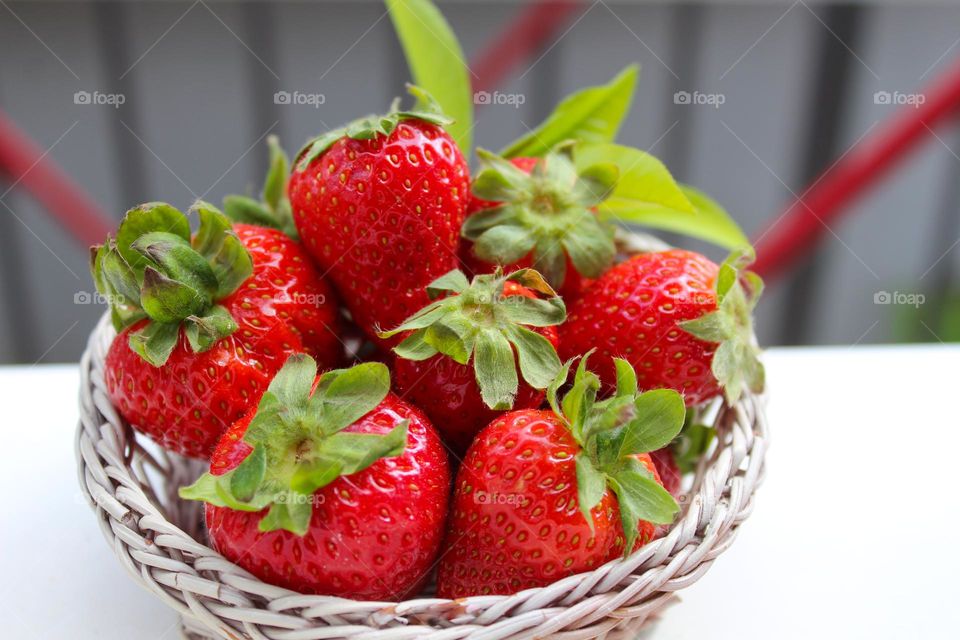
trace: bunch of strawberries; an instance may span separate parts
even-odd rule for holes
[[[209,472],[181,491],[182,498],[205,501],[208,538],[220,553],[265,581],[301,592],[368,600],[396,600],[418,593],[436,572],[438,597],[505,594],[545,585],[629,554],[663,532],[677,515],[681,475],[709,445],[709,429],[697,424],[698,410],[713,401],[734,403],[745,390],[760,391],[764,382],[750,317],[763,285],[747,267],[750,248],[736,249],[720,266],[694,251],[625,248],[617,219],[679,231],[733,246],[728,218],[701,193],[675,183],[663,166],[643,152],[611,143],[628,105],[637,70],[630,68],[608,84],[569,96],[542,126],[498,155],[478,149],[480,169],[472,173],[465,157],[463,100],[439,104],[430,94],[451,95],[450,87],[411,88],[415,106],[361,119],[309,141],[290,164],[274,138],[270,140],[271,163],[261,197],[227,196],[221,209],[203,201],[194,204],[198,227],[172,205],[151,202],[128,211],[115,236],[93,250],[92,271],[98,290],[108,299],[117,333],[105,362],[105,384],[115,408],[136,429],[172,452],[210,461]],[[388,2],[416,76],[424,75],[404,11],[450,35],[432,4]],[[446,112],[459,113],[459,129]]]

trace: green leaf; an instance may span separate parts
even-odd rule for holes
[[[682,217],[682,213],[694,214],[696,210],[663,163],[650,154],[635,148],[614,144],[577,144],[574,156],[576,165],[583,170],[601,163],[612,163],[619,169],[619,176],[614,190],[599,206],[600,212],[630,222],[644,223],[631,217],[634,212],[645,212],[655,207],[669,209],[675,216]]]
[[[317,363],[311,356],[301,353],[289,356],[283,366],[274,377],[268,387],[269,393],[273,395],[280,404],[288,407],[305,406],[310,397],[311,390],[315,381],[317,370]]]
[[[154,320],[161,323],[178,323],[189,316],[201,314],[209,303],[209,299],[192,287],[188,285],[169,278],[152,267],[147,267],[144,272],[141,300],[141,304],[145,312]]]
[[[558,296],[546,299],[534,298],[528,298],[524,296],[510,296],[504,301],[503,308],[504,316],[513,323],[539,327],[559,325],[566,320],[566,308],[562,299]]]
[[[683,399],[676,391],[665,389],[656,389],[641,393],[635,402],[635,415],[632,421],[626,426],[619,453],[620,458],[636,454],[650,452],[668,445],[680,432],[683,426],[686,411]]]
[[[424,331],[424,341],[439,352],[464,365],[468,363],[473,344],[473,335],[476,329],[471,326],[456,326],[458,318],[454,315],[444,319],[438,320]]]
[[[368,434],[341,432],[335,434],[324,440],[320,453],[321,457],[329,457],[338,460],[342,467],[341,475],[349,475],[360,472],[382,458],[394,457],[402,454],[406,448],[409,420],[401,420],[387,434]]]
[[[124,259],[137,274],[141,276],[145,267],[149,264],[149,260],[140,253],[132,248],[133,243],[144,234],[157,231],[170,233],[178,236],[189,242],[190,238],[190,230],[189,221],[183,213],[166,203],[153,202],[140,205],[128,211],[118,229],[116,242],[117,248]]]
[[[519,261],[531,252],[536,242],[536,238],[530,229],[524,227],[504,224],[487,229],[476,239],[473,248],[474,253],[483,261],[495,264],[508,265]]]
[[[241,501],[249,501],[254,495],[265,477],[267,461],[266,449],[262,446],[258,446],[234,469],[230,479],[230,493]]]
[[[130,348],[148,363],[155,367],[160,367],[165,364],[176,345],[179,338],[179,325],[150,322],[136,331],[130,333],[128,341]]]
[[[525,381],[532,387],[536,389],[546,389],[556,377],[562,366],[554,346],[543,336],[522,326],[512,326],[507,339],[516,347],[521,373]]]
[[[226,216],[235,222],[270,228],[279,228],[278,222],[268,208],[253,198],[241,195],[226,195],[223,201],[223,211]]]
[[[617,495],[621,516],[622,525],[626,541],[624,557],[628,556],[632,551],[638,534],[638,525],[641,520],[657,524],[671,524],[680,508],[673,497],[637,462],[633,468],[624,469],[615,477],[609,479],[612,488]]]
[[[565,280],[566,272],[567,256],[561,242],[549,241],[545,243],[540,243],[534,248],[532,265],[538,272],[542,273],[545,278],[552,286],[561,287]]]
[[[709,242],[730,249],[746,245],[750,242],[738,225],[721,206],[701,192],[689,186],[680,185],[680,189],[694,208],[695,212],[691,215],[676,209],[656,204],[634,204],[624,201],[618,201],[616,193],[600,207],[601,213],[617,218],[621,221],[678,233]]]
[[[612,163],[603,163],[584,168],[580,171],[574,186],[574,192],[580,204],[586,207],[595,207],[612,195],[619,181],[619,167]]]
[[[386,0],[386,4],[406,58],[415,83],[428,91],[439,103],[445,113],[454,119],[454,123],[446,127],[450,134],[460,147],[469,153],[472,143],[473,113],[473,98],[468,70],[461,47],[450,27],[437,8],[428,0]]]
[[[269,135],[267,140],[270,156],[269,168],[262,192],[263,201],[275,212],[279,209],[286,198],[286,190],[289,171],[289,159],[279,143],[277,135]]]
[[[574,360],[572,357],[563,364],[557,375],[547,388],[547,397],[550,407],[557,416],[563,418],[563,413],[557,398],[557,394],[559,390],[566,382],[569,376],[569,372]]]
[[[445,292],[461,293],[469,286],[469,282],[465,274],[457,268],[436,279],[428,285],[426,289],[428,294],[431,299],[435,299]]]
[[[328,434],[340,431],[352,424],[377,407],[387,395],[390,389],[390,377],[388,368],[382,363],[371,362],[356,365],[348,369],[331,371],[322,375],[316,392],[322,403],[322,420]]]
[[[510,224],[517,221],[520,209],[512,205],[501,205],[472,214],[465,219],[461,228],[461,234],[463,238],[474,241],[478,238],[487,230],[496,226]]]
[[[187,337],[193,351],[197,353],[206,351],[222,339],[232,334],[239,327],[226,308],[220,305],[215,305],[204,316],[188,316],[185,331]]]
[[[134,249],[152,261],[168,277],[189,286],[202,294],[210,301],[217,291],[218,284],[215,274],[202,255],[193,249],[188,241],[177,235],[165,232],[149,232],[139,237],[132,245]]]
[[[572,139],[585,142],[609,142],[615,139],[621,124],[630,106],[639,68],[631,64],[606,85],[588,88],[569,96],[563,100],[546,120],[531,132],[523,136],[502,151],[501,155],[509,158],[524,156],[542,156],[559,143]]]
[[[259,523],[259,531],[264,532],[279,530],[286,530],[300,536],[306,535],[313,512],[313,506],[309,496],[295,497],[296,494],[291,493],[291,498],[272,504],[268,513]]]
[[[477,336],[474,355],[475,376],[484,402],[489,408],[497,410],[506,410],[512,407],[519,385],[513,351],[510,344],[500,331],[495,329],[488,329],[480,332]]]
[[[562,238],[562,245],[574,266],[579,273],[589,278],[599,277],[613,262],[616,255],[616,249],[613,239],[612,229],[606,228],[590,213],[584,212],[578,223],[567,233]]]
[[[595,467],[584,452],[580,450],[575,457],[575,462],[579,509],[590,527],[591,533],[595,532],[591,510],[600,503],[607,489],[607,483],[606,476]]]
[[[402,358],[415,361],[420,361],[428,359],[438,353],[438,350],[424,340],[426,329],[418,329],[412,333],[393,349],[396,355]]]
[[[636,373],[633,367],[627,360],[620,358],[614,358],[616,373],[616,396],[628,396],[633,397],[637,394],[638,388]]]

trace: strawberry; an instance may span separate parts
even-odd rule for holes
[[[561,356],[568,358],[595,348],[603,357],[597,371],[609,390],[615,374],[609,356],[621,356],[634,365],[641,389],[670,388],[682,393],[688,406],[698,405],[719,395],[722,389],[730,403],[734,403],[745,388],[758,392],[763,388],[763,369],[753,337],[751,313],[762,290],[762,284],[756,275],[742,270],[751,258],[746,253],[736,252],[720,267],[698,253],[682,250],[671,250],[637,255],[611,269],[590,286],[571,306],[567,323],[561,329]]]
[[[232,228],[229,220],[209,203],[197,202],[200,228],[192,238],[188,218],[170,205],[159,203],[145,204],[128,212],[114,238],[93,250],[92,272],[99,291],[110,303],[117,335],[107,354],[104,372],[107,393],[120,414],[133,426],[167,448],[184,455],[206,458],[225,429],[255,403],[288,354],[307,350],[329,367],[341,360],[336,301],[332,291],[312,267],[303,248],[278,230],[239,224]]]
[[[387,366],[375,362],[316,375],[316,364],[311,357],[292,355],[270,384],[258,407],[233,425],[220,440],[212,456],[210,471],[191,486],[180,489],[180,497],[205,501],[206,524],[211,542],[221,554],[266,582],[306,594],[323,594],[363,600],[398,600],[421,589],[439,549],[447,507],[450,473],[445,451],[430,423],[420,411],[389,393],[390,381]]]
[[[613,240],[614,226],[597,218],[594,208],[609,196],[616,185],[619,173],[614,164],[596,164],[579,172],[573,163],[570,146],[562,146],[541,158],[519,157],[509,161],[482,150],[477,151],[484,165],[473,184],[473,195],[462,230],[462,237],[473,242],[461,249],[461,261],[476,273],[490,272],[498,263],[507,270],[530,267],[540,270],[550,284],[567,297],[575,295],[583,285],[582,279],[597,277],[612,264],[616,251]]]
[[[672,451],[668,446],[651,452],[650,456],[664,487],[674,498],[678,498],[680,494],[682,475]]]
[[[425,106],[416,111],[395,111],[385,116],[364,118],[314,139],[299,155],[288,188],[296,226],[308,251],[336,285],[357,324],[375,341],[379,327],[394,327],[429,302],[424,286],[457,266],[459,234],[469,193],[469,169],[456,143],[440,126],[450,121],[436,113],[429,97],[412,87]]]
[[[672,522],[679,506],[662,486],[648,452],[668,444],[679,431],[684,419],[684,401],[672,390],[655,390],[638,395],[633,369],[624,361],[617,361],[617,395],[602,401],[595,400],[601,383],[581,359],[572,387],[559,404],[556,390],[566,379],[569,362],[548,390],[551,410],[524,410],[507,413],[497,418],[477,436],[458,472],[446,541],[449,550],[439,563],[438,596],[448,598],[487,594],[508,594],[546,584],[597,567],[648,542],[654,534],[654,525]]]
[[[430,284],[426,292],[433,298],[447,294],[424,308],[397,328],[380,334],[384,339],[403,332],[407,337],[395,349],[394,373],[398,391],[426,412],[456,455],[462,456],[475,435],[500,412],[513,408],[537,408],[543,403],[545,389],[560,370],[561,364],[557,354],[557,325],[565,319],[565,305],[538,273],[531,270],[521,270],[506,276],[500,273],[476,276],[471,284],[461,271],[452,271]],[[518,381],[517,360],[523,381]],[[536,292],[549,297],[542,300]]]

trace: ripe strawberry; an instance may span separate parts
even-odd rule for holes
[[[477,151],[485,167],[476,177],[462,232],[463,237],[473,242],[461,248],[461,261],[476,273],[490,272],[497,264],[508,270],[531,267],[541,271],[549,283],[566,297],[576,295],[583,285],[582,279],[597,277],[612,264],[616,252],[613,240],[614,226],[597,218],[593,209],[611,194],[618,178],[618,170],[614,164],[598,164],[578,172],[571,159],[569,147],[562,147],[542,159],[522,157],[508,161],[488,152]]]
[[[763,368],[758,359],[759,350],[754,343],[751,314],[763,287],[757,275],[741,270],[751,260],[748,255],[736,251],[720,268],[701,254],[682,250],[670,250],[637,255],[611,269],[600,278],[571,305],[568,321],[561,329],[561,353],[565,359],[596,348],[603,357],[597,371],[608,389],[613,384],[614,371],[609,356],[623,357],[634,366],[642,389],[671,388],[682,393],[688,406],[698,405],[715,397],[723,389],[729,402],[734,403],[745,387],[757,392],[763,388]]]
[[[426,412],[456,455],[462,456],[478,431],[489,423],[499,412],[513,408],[537,408],[543,403],[545,389],[561,369],[557,353],[557,325],[565,320],[565,305],[538,273],[531,270],[521,270],[505,276],[501,273],[477,276],[470,284],[462,272],[452,271],[428,286],[429,297],[447,296],[430,304],[394,330],[380,334],[384,338],[403,332],[408,336],[395,349],[394,371],[398,391]],[[524,382],[518,381],[516,360]],[[548,296],[544,301],[535,292]]]
[[[635,375],[627,362],[618,361],[617,395],[597,403],[599,379],[580,362],[573,386],[559,405],[556,390],[565,381],[569,362],[547,392],[552,410],[513,411],[496,419],[478,435],[458,472],[447,540],[449,550],[441,560],[438,579],[438,596],[448,598],[487,594],[511,594],[526,588],[542,586],[576,573],[589,570],[650,541],[656,523],[671,523],[679,507],[663,488],[647,452],[664,446],[679,432],[684,418],[684,404],[678,393],[665,389],[637,395]]]
[[[323,594],[365,600],[399,600],[421,588],[438,552],[447,509],[450,475],[446,454],[436,433],[420,411],[389,393],[390,381],[387,367],[376,362],[328,372],[316,379],[316,363],[306,355],[294,355],[276,375],[256,410],[235,423],[218,443],[211,460],[211,469],[192,486],[180,489],[181,497],[206,501],[206,524],[212,544],[220,553],[266,582],[308,594]]]
[[[459,234],[469,193],[469,170],[458,146],[440,126],[450,121],[434,112],[422,109],[363,119],[318,137],[300,153],[288,187],[297,228],[308,251],[334,282],[357,324],[376,341],[378,328],[396,326],[429,302],[424,289],[429,282],[457,267]]]
[[[111,401],[130,424],[170,450],[193,457],[208,457],[221,433],[255,403],[288,354],[306,350],[330,367],[342,359],[338,332],[337,308],[333,292],[314,270],[301,247],[278,230],[239,224],[232,228],[229,220],[211,205],[199,201],[195,206],[200,218],[200,229],[192,238],[188,219],[168,204],[150,203],[127,212],[115,238],[94,249],[92,271],[98,290],[110,303],[114,325],[119,334],[110,347],[105,364],[105,385]]]

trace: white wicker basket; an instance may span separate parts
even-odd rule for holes
[[[453,639],[487,640],[531,638],[635,638],[638,630],[680,590],[697,581],[733,540],[738,528],[751,512],[754,492],[762,477],[767,431],[761,397],[747,396],[733,408],[721,406],[714,421],[719,433],[716,449],[700,463],[692,489],[682,499],[683,513],[667,534],[623,560],[612,561],[596,570],[562,579],[544,588],[532,589],[510,596],[477,596],[454,601],[428,597],[401,602],[362,602],[333,597],[302,595],[262,582],[205,545],[201,504],[179,500],[176,489],[196,479],[204,465],[159,450],[133,431],[113,409],[104,387],[103,362],[114,333],[106,315],[92,334],[81,364],[80,419],[76,440],[80,484],[110,545],[132,576],[183,616],[183,637],[294,640],[348,638],[352,640]]]

